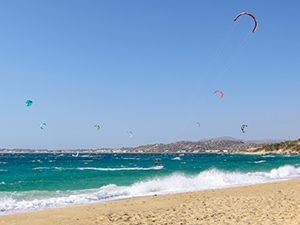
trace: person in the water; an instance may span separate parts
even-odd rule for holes
[[[162,160],[155,160],[155,164],[154,162],[155,166],[156,167],[157,167],[159,162]]]

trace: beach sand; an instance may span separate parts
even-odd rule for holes
[[[20,225],[67,225],[112,224],[142,224],[219,224],[282,224],[300,224],[300,179],[285,181],[247,186],[220,189],[185,193],[155,196],[117,201],[113,202],[47,210],[9,215],[0,216],[0,225]]]

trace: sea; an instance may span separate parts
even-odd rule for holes
[[[54,208],[92,204],[145,196],[155,196],[167,194],[206,190],[294,179],[300,178],[300,156],[262,155],[220,154],[208,153],[204,154],[196,153],[167,154],[141,153],[114,153],[96,154],[92,153],[68,154],[53,154],[49,153],[43,154],[34,153],[10,154],[2,153],[0,157],[0,215],[12,214]],[[158,166],[154,166],[155,160],[160,160]]]

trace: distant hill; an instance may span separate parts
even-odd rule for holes
[[[63,150],[45,150],[11,149],[4,149],[0,150],[0,152],[9,153],[59,153],[57,152],[66,153],[74,153],[74,151],[82,153],[84,152],[87,153],[202,153],[213,152],[232,153],[241,152],[245,153],[249,149],[256,149],[259,143],[273,143],[278,141],[268,139],[259,141],[249,141],[241,140],[230,137],[221,137],[219,138],[214,138],[209,140],[189,141],[181,141],[173,143],[163,144],[162,143],[145,145],[136,147],[124,148],[114,148],[92,149]]]
[[[221,136],[223,137],[219,137],[210,139],[202,139],[197,141],[201,141],[216,140],[226,140],[237,141],[241,141],[245,143],[254,143],[259,145],[272,143],[276,143],[286,141],[282,139],[280,140],[269,139],[257,140],[248,140],[238,139],[231,137],[225,136]]]
[[[144,152],[165,153],[170,152],[175,153],[183,152],[190,153],[213,152],[217,152],[220,150],[226,150],[232,152],[247,148],[255,147],[258,144],[252,143],[247,143],[237,140],[208,140],[204,141],[198,141],[194,142],[190,141],[182,141],[173,143],[165,144],[159,143],[161,144],[156,144],[134,147],[136,148],[121,148],[121,150],[128,152]]]
[[[286,141],[277,143],[273,143],[262,145],[258,145],[254,147],[240,150],[239,152],[241,153],[252,154],[271,154],[290,155],[300,155],[300,137],[298,140],[290,141]]]
[[[261,140],[254,140],[244,141],[248,143],[252,143],[259,144],[259,145],[266,144],[277,143],[285,141],[286,140],[278,140],[268,139],[265,139]]]

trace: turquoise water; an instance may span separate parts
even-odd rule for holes
[[[299,178],[300,174],[300,156],[294,156],[226,155],[216,154],[123,154],[79,154],[78,158],[75,154],[0,154],[0,208],[1,214],[8,214],[43,209],[110,201],[118,199],[154,195],[174,193],[244,185]],[[154,166],[154,160],[161,160],[158,167]]]

